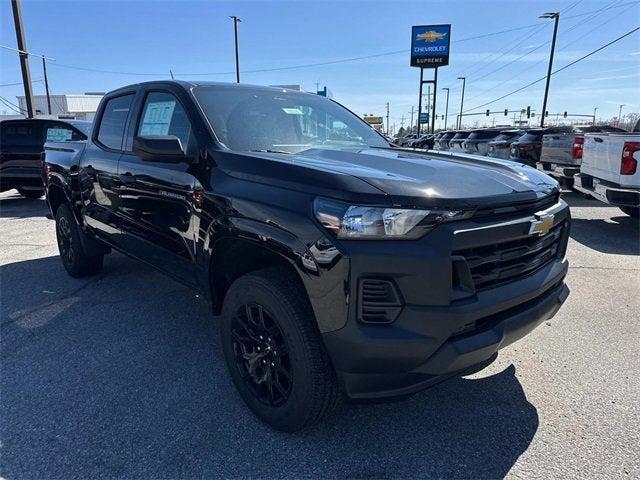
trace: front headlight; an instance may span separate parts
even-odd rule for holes
[[[465,217],[472,212],[415,209],[405,209],[370,206],[357,206],[322,198],[317,198],[314,203],[314,212],[316,217],[324,227],[339,239],[415,239],[421,237],[440,223]]]

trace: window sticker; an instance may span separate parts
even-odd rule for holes
[[[163,101],[159,102],[151,102],[147,104],[143,121],[141,125],[139,135],[167,135],[170,127],[172,116],[176,105],[176,101]]]
[[[57,142],[62,142],[70,140],[72,137],[72,131],[68,129],[64,128],[47,128],[47,134],[46,141]]]
[[[298,108],[292,108],[282,107],[282,109],[286,114],[293,115],[303,115],[303,112]]]

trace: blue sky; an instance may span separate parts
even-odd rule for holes
[[[451,87],[449,114],[459,109],[461,83],[456,76],[467,75],[465,110],[488,102],[545,75],[552,28],[551,22],[537,17],[546,11],[562,11],[554,67],[561,67],[640,24],[640,3],[627,0],[500,0],[403,2],[399,1],[255,1],[86,1],[22,0],[28,50],[54,58],[48,71],[51,93],[77,93],[108,90],[122,85],[168,76],[171,68],[178,78],[234,81],[233,27],[228,15],[237,15],[243,20],[239,26],[241,81],[256,84],[302,84],[308,91],[327,84],[335,98],[359,114],[383,114],[386,101],[390,103],[391,123],[408,122],[411,105],[417,105],[418,69],[409,67],[410,25],[452,23],[451,65],[439,69],[439,87]],[[592,114],[594,106],[603,118],[617,116],[619,104],[626,104],[624,112],[640,112],[640,31],[553,77],[548,111]],[[544,81],[480,110],[521,109],[528,105],[540,112]],[[21,81],[17,53],[0,48],[0,85]],[[15,47],[16,42],[9,0],[0,5],[0,44]],[[407,51],[336,64],[267,72],[252,71],[396,52]],[[0,86],[0,95],[13,100],[23,89],[20,85]],[[30,61],[33,80],[42,79],[41,61],[35,56]],[[471,40],[464,39],[517,27],[528,27],[517,31]],[[438,113],[444,113],[444,91],[438,91]],[[41,81],[33,83],[35,93],[45,92]],[[119,72],[109,73],[82,70],[72,67]],[[602,8],[600,13],[583,15]],[[500,114],[495,121],[505,122]],[[474,117],[483,123],[487,118]]]

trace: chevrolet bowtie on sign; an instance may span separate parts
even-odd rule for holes
[[[450,33],[451,25],[432,25],[430,26],[412,26],[411,57],[410,65],[425,68],[431,68],[448,65],[449,61]]]
[[[530,224],[529,234],[534,235],[536,234],[542,236],[547,234],[554,225],[554,214],[544,214],[542,215],[537,215],[536,220],[532,220]]]

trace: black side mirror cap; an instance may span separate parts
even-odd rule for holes
[[[172,163],[187,162],[188,158],[178,137],[174,135],[150,135],[146,136],[136,136],[133,141],[133,151],[142,161]]]

